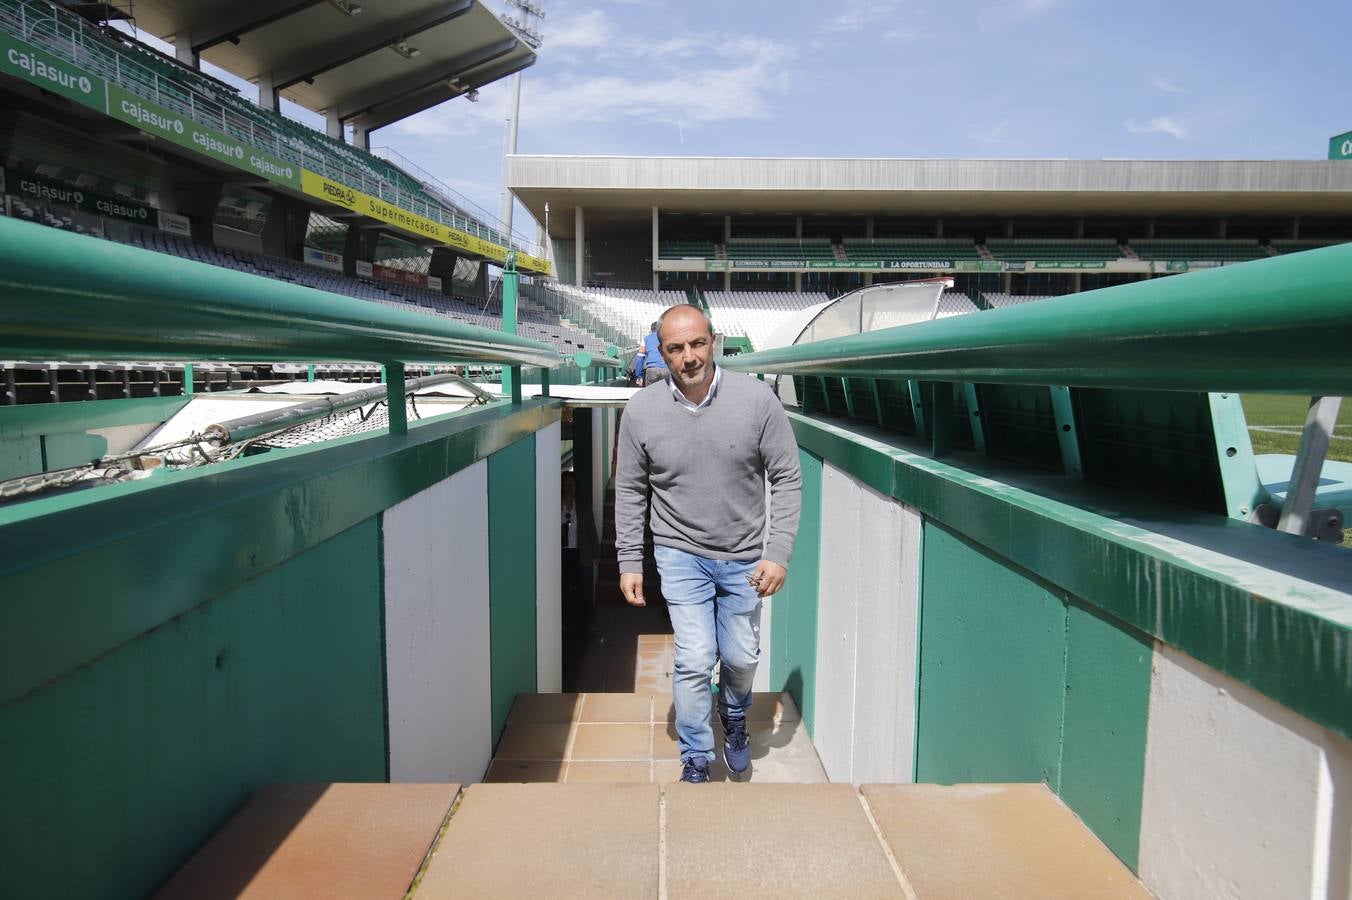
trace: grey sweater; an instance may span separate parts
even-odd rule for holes
[[[652,503],[651,527],[655,543],[715,559],[738,560],[767,559],[788,567],[800,517],[801,481],[797,444],[781,404],[767,384],[749,376],[723,369],[716,393],[707,406],[692,412],[675,398],[666,380],[637,391],[624,410],[618,440],[618,463],[616,477],[616,545],[620,573],[642,573],[644,525],[650,488]],[[766,537],[765,480],[769,477],[771,520]]]

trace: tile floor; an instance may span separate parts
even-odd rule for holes
[[[571,693],[519,695],[484,782],[645,782],[668,783],[679,780],[681,766],[670,694]],[[790,696],[768,693],[754,695],[751,718],[752,769],[748,781],[794,783],[820,783],[828,780]],[[720,758],[709,770],[712,781],[727,781],[731,778]],[[715,715],[715,747],[721,747],[721,729]]]

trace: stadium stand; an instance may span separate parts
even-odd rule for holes
[[[836,258],[830,239],[751,239],[733,238],[726,243],[726,255],[729,260],[782,259],[807,260],[831,260]]]
[[[1273,240],[1269,246],[1270,251],[1279,254],[1296,253],[1331,246],[1340,242],[1336,241],[1294,240]]]
[[[218,249],[197,244],[186,238],[147,229],[138,229],[123,243],[220,267],[276,279],[328,292],[402,308],[414,307],[422,313],[446,316],[465,323],[496,330],[501,328],[501,304],[498,299],[487,304],[417,286],[354,278],[294,261],[229,249]],[[604,351],[606,344],[601,338],[561,322],[551,310],[523,299],[518,311],[518,334],[553,344],[565,353]],[[67,222],[58,219],[45,224],[63,227]]]
[[[961,291],[947,290],[941,295],[935,319],[939,319],[979,312],[979,308],[966,293]]]
[[[24,35],[25,40],[144,99],[150,100],[202,125],[216,129],[285,160],[382,199],[404,209],[508,247],[507,236],[447,204],[443,198],[388,161],[261,108],[240,95],[232,88],[114,30],[102,30],[60,6],[35,0],[0,0],[0,29]]]
[[[711,259],[716,257],[718,252],[716,244],[712,241],[661,241],[659,248],[659,258],[666,259]]]
[[[1244,261],[1262,258],[1268,255],[1258,241],[1224,240],[1193,240],[1144,239],[1131,241],[1129,247],[1143,260],[1215,261]]]
[[[996,292],[990,291],[983,295],[991,307],[997,309],[1020,305],[1051,298],[1045,295],[1018,295],[1005,292]]]
[[[620,288],[581,288],[555,283],[540,289],[539,303],[600,334],[622,347],[634,347],[648,333],[651,323],[668,307],[686,302],[685,292],[669,290],[655,291]]]
[[[755,349],[765,348],[767,340],[782,322],[798,311],[828,300],[826,293],[758,292],[743,291],[739,292],[706,292],[710,315],[717,330],[727,335],[748,337]]]
[[[975,243],[971,240],[945,239],[846,239],[842,245],[847,258],[853,261],[887,260],[908,261],[978,260],[982,258]]]
[[[1079,262],[1097,262],[1124,258],[1120,246],[1113,240],[1049,240],[991,239],[984,243],[992,258],[999,260],[1038,260]]]

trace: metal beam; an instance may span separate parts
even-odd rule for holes
[[[1008,308],[727,358],[722,364],[740,371],[997,383],[1219,392],[1252,391],[1327,396],[1352,395],[1352,370],[1346,356],[1352,333],[1352,245],[1342,245],[1167,278],[1139,282]]]
[[[249,360],[264,361],[476,363],[553,366],[562,360],[555,349],[541,342],[463,324],[445,317],[403,310],[7,218],[0,218],[0,359],[151,359],[171,361]]]
[[[212,47],[327,1],[323,0],[298,0],[294,2],[280,4],[262,0],[251,4],[237,3],[235,8],[239,11],[222,25],[214,23],[204,38],[198,28],[206,25],[186,27],[192,40],[192,52],[197,55]]]
[[[1331,436],[1336,425],[1342,398],[1338,396],[1316,396],[1311,398],[1299,447],[1277,527],[1278,530],[1293,534],[1303,535],[1310,532],[1309,519]]]
[[[423,110],[468,93],[446,88],[443,83],[439,97],[437,85],[428,86],[424,91],[374,108],[368,113],[357,115],[348,121],[359,123],[369,131],[378,129],[402,120]],[[469,89],[473,89],[533,65],[537,58],[532,55],[519,64],[514,61],[506,65],[506,70],[480,81],[473,79],[467,82]]]
[[[509,38],[484,48],[460,56],[448,61],[433,72],[425,74],[417,83],[409,84],[407,77],[388,79],[338,104],[336,114],[340,120],[345,121],[439,86],[444,87],[452,97],[461,92],[445,86],[448,81],[461,78],[465,73],[479,66],[508,54],[519,46],[517,38]]]
[[[354,49],[351,35],[343,44],[331,44],[312,53],[303,59],[288,60],[288,68],[273,70],[273,82],[275,90],[281,90],[386,48],[402,39],[406,39],[459,18],[474,8],[476,0],[457,0],[449,5],[425,9],[377,32],[361,32],[356,36],[364,40]]]

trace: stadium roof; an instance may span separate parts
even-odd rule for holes
[[[1352,163],[1336,161],[957,160],[953,159],[730,158],[519,156],[509,158],[508,186],[540,223],[545,221],[544,204],[550,204],[549,226],[552,237],[572,237],[574,207],[583,206],[588,218],[648,216],[655,205],[665,212],[733,214],[1024,215],[1292,214],[1297,215],[1352,214]]]
[[[401,0],[397,3],[348,0],[136,0],[136,26],[172,43],[185,36],[199,56],[238,76],[255,82],[269,78],[283,96],[309,109],[327,113],[371,131],[523,69],[535,61],[535,52],[478,0]]]

